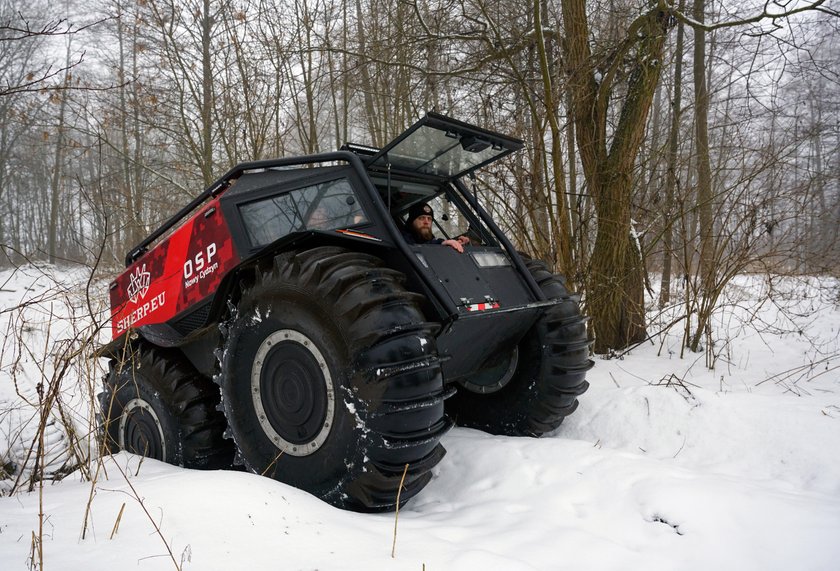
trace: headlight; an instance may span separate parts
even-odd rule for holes
[[[493,267],[510,266],[511,264],[510,260],[504,255],[498,252],[487,251],[470,252],[470,254],[473,258],[479,267]]]

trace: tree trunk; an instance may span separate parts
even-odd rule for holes
[[[551,136],[551,160],[556,212],[555,216],[557,221],[555,225],[558,229],[554,237],[555,241],[554,250],[561,270],[566,276],[574,277],[577,273],[572,253],[573,240],[563,165],[562,144],[562,130],[556,113],[559,107],[557,94],[552,84],[552,77],[547,52],[547,47],[542,24],[542,14],[546,9],[543,4],[543,0],[534,0],[533,8],[534,14],[534,25],[537,37],[538,63],[542,80],[546,114]]]
[[[57,236],[61,181],[63,169],[64,134],[65,130],[65,118],[67,99],[67,90],[57,91],[60,102],[54,162],[50,187],[50,214],[48,224],[48,257],[51,264],[55,264],[57,257]],[[69,69],[71,61],[71,43],[69,37],[67,41],[65,63],[68,70],[65,74],[63,86],[68,87],[71,79]]]
[[[663,234],[663,266],[660,291],[659,308],[665,307],[670,301],[670,294],[673,254],[673,226],[675,211],[676,170],[679,147],[679,127],[681,115],[682,77],[682,64],[684,45],[684,26],[681,21],[678,25],[675,53],[674,90],[669,138],[668,162],[665,189],[665,222]],[[679,11],[684,11],[685,0],[680,0]]]
[[[608,62],[609,68],[598,80],[593,69],[585,0],[563,0],[562,5],[566,34],[566,51],[572,95],[572,109],[576,126],[578,147],[585,177],[593,197],[598,223],[598,231],[592,256],[587,294],[589,311],[592,316],[596,338],[594,348],[599,354],[622,348],[645,338],[643,284],[644,270],[636,243],[631,237],[631,196],[633,189],[633,170],[659,77],[665,37],[672,23],[671,15],[656,8],[637,18],[629,27],[626,38]],[[609,142],[606,127],[608,107],[619,65],[635,50],[635,56],[627,92],[614,133]]]
[[[697,206],[700,237],[700,262],[701,296],[711,296],[714,289],[715,275],[714,261],[715,249],[712,213],[712,192],[708,129],[708,111],[709,103],[707,84],[705,48],[706,50],[705,31],[695,27],[695,40],[693,70],[695,97],[695,127],[697,178]],[[697,352],[703,332],[707,330],[708,315],[701,310],[697,329],[691,340],[690,349]],[[694,0],[693,18],[700,22],[704,22],[705,0]]]
[[[130,152],[128,130],[128,111],[127,94],[128,86],[126,68],[126,56],[124,26],[129,19],[122,10],[122,4],[118,2],[116,6],[117,10],[117,17],[116,21],[118,50],[118,85],[119,125],[121,169],[120,177],[123,188],[117,199],[122,200],[126,207],[115,210],[116,217],[120,220],[115,225],[116,230],[125,237],[125,250],[137,244],[133,230],[137,214],[133,209],[134,203],[130,159]]]
[[[213,23],[211,13],[210,0],[203,0],[203,10],[201,22],[202,28],[202,97],[201,114],[202,136],[202,160],[201,169],[204,186],[209,186],[213,181],[213,169],[212,122],[213,90],[213,81],[211,51],[212,31]]]
[[[378,119],[379,115],[376,110],[373,95],[373,87],[367,63],[360,57],[359,68],[363,94],[365,114],[367,121],[367,125],[369,132],[369,144],[374,145],[384,144],[387,141],[381,140],[383,136]],[[360,0],[356,0],[355,4],[356,8],[356,17],[358,48],[360,54],[366,54],[367,51],[363,21],[364,16]]]

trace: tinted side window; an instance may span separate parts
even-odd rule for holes
[[[239,208],[243,223],[251,245],[255,247],[265,245],[292,232],[307,230],[322,230],[341,229],[368,221],[348,180],[343,178],[293,190],[286,193],[243,204]]]

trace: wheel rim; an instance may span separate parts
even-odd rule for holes
[[[254,359],[251,375],[251,394],[258,421],[265,434],[283,453],[295,456],[304,456],[314,453],[324,444],[331,430],[335,403],[335,396],[330,371],[321,352],[310,338],[296,330],[284,329],[272,333],[261,344]]]
[[[137,397],[127,403],[120,418],[119,431],[119,446],[123,450],[158,460],[166,461],[166,445],[163,435],[160,421],[156,413],[149,403]]]
[[[505,387],[511,380],[514,376],[519,362],[519,350],[516,346],[513,351],[499,364],[481,371],[469,379],[459,382],[463,387],[468,390],[475,393],[484,394],[494,393]]]

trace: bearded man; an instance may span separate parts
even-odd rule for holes
[[[441,244],[451,247],[460,253],[463,253],[463,246],[469,243],[469,239],[465,236],[460,236],[456,239],[445,239],[435,238],[432,229],[432,225],[434,218],[434,212],[430,205],[423,203],[417,203],[410,208],[406,224],[406,230],[403,231],[403,236],[409,244]]]

